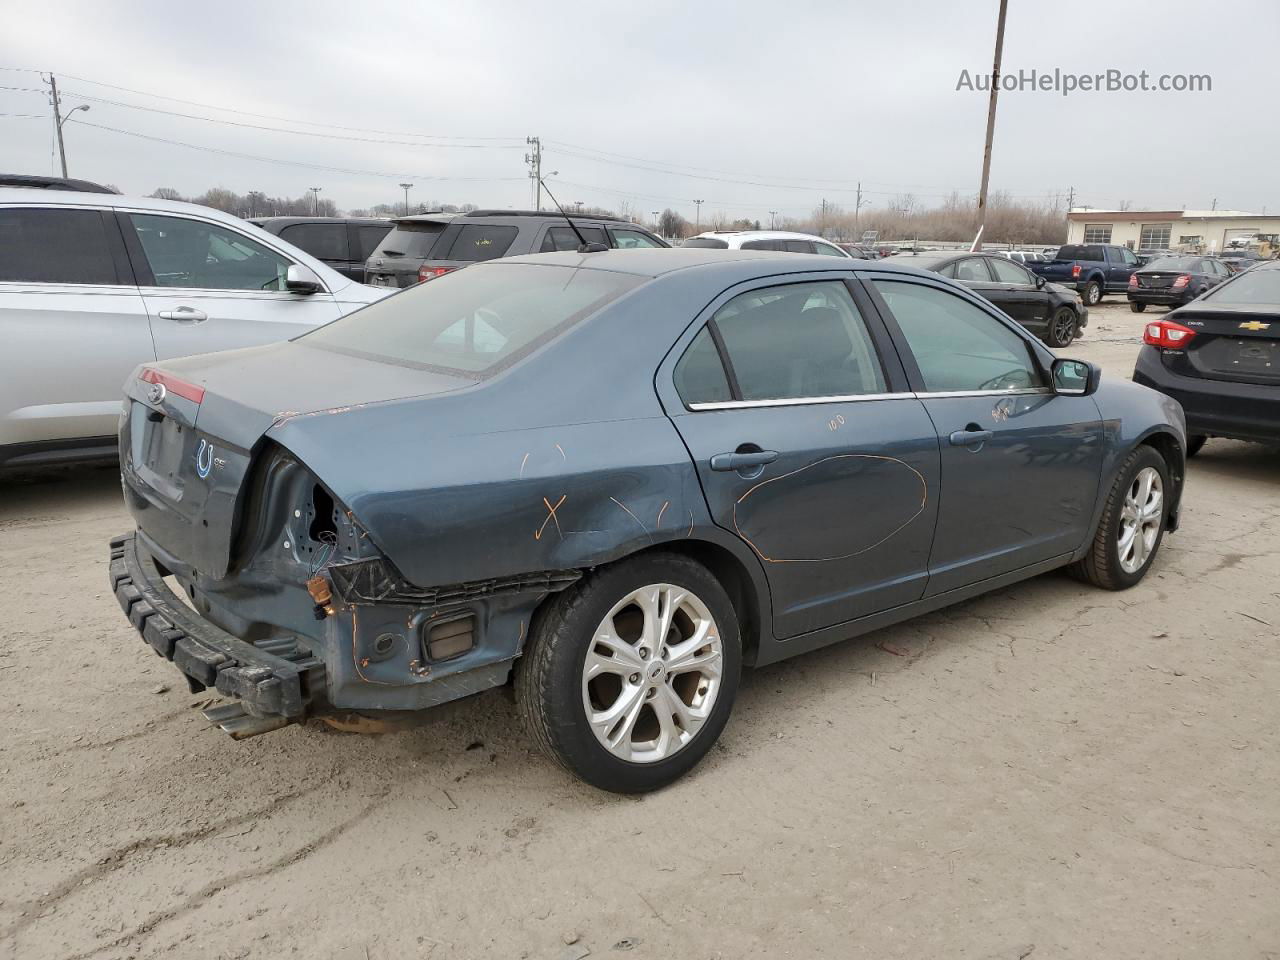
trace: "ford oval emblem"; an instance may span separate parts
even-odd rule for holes
[[[213,446],[204,439],[201,439],[199,445],[196,455],[196,469],[199,477],[203,479],[208,477],[213,465]]]
[[[153,383],[149,388],[147,395],[147,400],[153,404],[159,404],[165,400],[167,393],[167,387],[162,383]]]

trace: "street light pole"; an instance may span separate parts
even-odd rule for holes
[[[313,195],[313,216],[318,216],[318,193],[320,192],[321,188],[317,186],[313,186],[308,189]]]
[[[701,206],[704,201],[701,199],[695,199],[694,201],[696,209],[695,227],[700,233],[700,212]]]
[[[776,218],[778,211],[771,210],[767,212],[769,212],[770,218],[770,229],[776,229]]]
[[[404,214],[407,218],[409,214],[409,191],[413,185],[412,183],[401,183],[399,184],[404,191]]]
[[[1007,0],[1000,0],[994,58],[989,101],[980,192],[978,202],[978,230],[970,251],[976,251],[980,249],[985,222],[992,148],[997,102],[1007,8]]]

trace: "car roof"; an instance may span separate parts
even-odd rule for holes
[[[778,251],[672,247],[674,248],[616,249],[594,253],[565,252],[530,254],[486,261],[484,265],[520,263],[543,264],[605,270],[652,278],[677,271],[691,269],[719,270],[727,275],[740,274],[739,280],[780,273],[806,273],[853,270],[880,271],[887,260],[870,261],[813,254],[790,253]],[[907,264],[891,264],[882,269],[892,272],[923,273]]]
[[[63,191],[108,194],[115,194],[119,192],[106,186],[90,181],[70,178],[38,175],[10,174],[0,174],[0,186]]]
[[[932,252],[920,254],[904,253],[895,254],[882,259],[877,263],[906,266],[914,266],[920,269],[928,270],[941,263],[954,259],[972,256],[982,256],[991,257],[995,254],[964,251],[949,251],[944,253],[938,253]]]
[[[818,241],[835,245],[835,242],[819,236],[804,233],[788,231],[762,230],[735,230],[731,231],[705,231],[696,238],[733,239],[745,240],[750,239],[785,239]]]
[[[247,221],[259,226],[276,225],[347,223],[353,223],[365,225],[391,225],[391,221],[387,218],[367,217],[341,217],[276,216],[272,217],[257,217],[247,218]]]

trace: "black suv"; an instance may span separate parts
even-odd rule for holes
[[[563,215],[546,211],[478,210],[452,216],[443,226],[439,226],[439,215],[402,218],[366,266],[367,284],[388,286],[409,286],[416,282],[431,279],[470,263],[532,253],[577,250],[581,242]],[[668,243],[636,224],[616,217],[575,215],[571,218],[585,241],[620,249],[669,247]],[[416,239],[419,243],[416,258],[411,245]],[[435,240],[428,242],[429,232],[434,228]]]
[[[251,223],[312,255],[343,275],[358,282],[364,282],[364,264],[393,226],[391,220],[370,218],[288,217],[250,218]]]

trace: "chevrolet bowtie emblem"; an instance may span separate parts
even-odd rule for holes
[[[1258,321],[1251,321],[1247,322],[1239,323],[1239,328],[1252,331],[1259,331],[1268,329],[1271,324]]]

